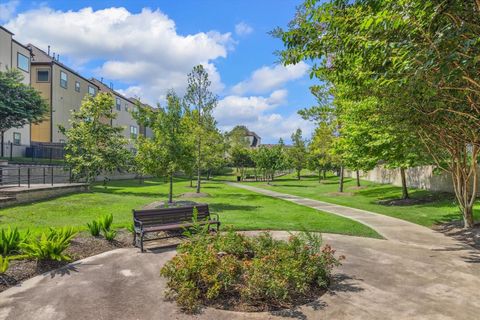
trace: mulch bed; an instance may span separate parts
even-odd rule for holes
[[[474,228],[470,229],[463,229],[463,221],[453,221],[447,223],[439,224],[434,226],[433,229],[453,238],[460,241],[470,245],[475,248],[480,250],[480,222],[475,224]]]
[[[419,197],[403,199],[391,199],[381,200],[376,203],[387,206],[404,206],[424,204],[436,202],[442,200],[449,199],[453,199],[452,194],[448,193],[436,193],[422,197]]]
[[[6,273],[0,277],[0,292],[1,292],[27,279],[64,266],[74,261],[115,249],[126,247],[131,247],[133,239],[131,233],[125,230],[119,230],[116,239],[110,242],[100,237],[95,237],[85,234],[78,234],[71,242],[71,246],[65,251],[72,258],[71,262],[45,261],[38,264],[36,261],[27,259],[10,261],[10,266]]]

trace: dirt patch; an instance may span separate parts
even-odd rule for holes
[[[176,207],[195,206],[197,203],[193,201],[184,200],[180,200],[182,201],[176,201],[171,204],[169,204],[165,201],[156,201],[151,203],[144,206],[143,209],[153,209],[171,207],[169,208]]]
[[[80,234],[71,241],[71,245],[66,251],[74,261],[115,249],[125,247],[131,247],[133,239],[131,233],[126,230],[119,230],[116,239],[110,242],[100,237],[93,237],[86,234]],[[5,290],[12,286],[16,285],[20,282],[35,276],[61,267],[66,265],[71,262],[47,261],[42,261],[38,264],[35,260],[24,259],[22,260],[14,260],[10,261],[10,266],[5,274],[0,276],[0,292]]]
[[[436,194],[427,195],[423,197],[419,197],[404,199],[391,199],[379,200],[377,203],[381,205],[390,206],[404,206],[424,204],[435,202],[442,200],[448,199],[452,199],[452,195],[448,193],[434,193]]]
[[[184,198],[202,198],[209,197],[211,196],[207,193],[205,193],[199,192],[201,193],[192,192],[188,192],[183,194],[179,197]]]
[[[331,192],[326,194],[329,196],[352,196],[355,194],[352,192]]]
[[[434,226],[433,229],[453,238],[460,241],[472,246],[473,247],[480,250],[480,222],[475,224],[474,228],[470,229],[463,229],[463,221],[453,221],[447,223],[439,224]]]

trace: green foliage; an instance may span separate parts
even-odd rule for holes
[[[296,170],[297,174],[297,178],[300,179],[301,175],[301,170],[304,169],[307,163],[307,156],[306,141],[302,137],[302,129],[298,129],[291,135],[292,145],[287,151],[288,161],[292,167]]]
[[[71,239],[78,233],[72,228],[65,228],[55,229],[51,228],[47,233],[42,233],[40,237],[30,237],[27,242],[20,244],[23,253],[27,255],[30,258],[36,259],[37,261],[42,260],[71,261],[71,258],[63,252],[70,246]]]
[[[17,228],[12,229],[10,226],[8,229],[1,229],[0,234],[0,255],[5,257],[12,254],[19,253],[20,249],[20,245],[29,237],[29,232],[27,231],[23,238]]]
[[[8,270],[9,266],[9,258],[0,255],[0,275],[5,273]]]
[[[132,156],[131,152],[126,149],[127,144],[127,140],[122,133],[124,129],[121,127],[111,125],[111,121],[116,118],[116,113],[111,111],[114,104],[112,95],[107,93],[99,93],[95,97],[88,95],[85,97],[80,107],[79,111],[73,112],[70,130],[60,126],[60,130],[67,138],[66,150],[65,160],[72,170],[72,175],[74,179],[86,179],[87,182],[93,182],[97,176],[103,172],[111,173],[120,169],[127,169],[131,162]]]
[[[281,143],[272,147],[262,146],[254,153],[254,161],[258,169],[262,170],[267,178],[268,182],[274,178],[276,172],[283,169],[287,168],[285,146]]]
[[[131,224],[128,224],[126,228],[130,233],[135,234],[135,230],[134,223],[129,223]]]
[[[0,134],[11,128],[18,128],[30,123],[36,123],[42,120],[47,111],[48,107],[45,101],[35,89],[28,85],[22,83],[23,77],[18,69],[12,69],[5,72],[0,72]]]
[[[94,220],[88,223],[87,222],[87,226],[91,235],[95,237],[100,236],[101,226],[98,220]]]
[[[98,221],[98,223],[100,227],[103,231],[109,231],[113,222],[113,214],[107,214],[102,216],[101,216]]]
[[[104,237],[107,241],[113,241],[117,234],[117,231],[112,229],[113,230],[108,230],[102,229]]]
[[[161,274],[168,279],[167,296],[174,298],[186,312],[196,312],[202,304],[220,300],[221,303],[263,305],[268,309],[274,307],[291,307],[298,298],[309,296],[315,291],[328,285],[332,269],[341,263],[334,255],[334,251],[327,245],[320,249],[321,239],[313,235],[291,236],[288,241],[275,240],[267,233],[251,238],[231,231],[220,234],[201,233],[179,246],[177,255],[161,269]],[[233,296],[236,301],[225,301]]]

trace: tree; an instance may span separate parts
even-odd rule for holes
[[[137,139],[137,147],[136,162],[139,169],[144,173],[150,174],[157,177],[168,176],[169,180],[169,194],[168,203],[173,203],[173,179],[175,172],[184,169],[191,164],[193,156],[193,151],[191,143],[187,140],[190,134],[180,99],[173,90],[167,94],[167,104],[166,108],[159,107],[157,110],[139,107],[137,118],[152,129],[153,135],[152,139],[141,136]]]
[[[480,81],[479,66],[480,46],[476,45],[480,32],[480,2],[471,0],[433,1],[409,0],[402,1],[388,0],[355,1],[337,0],[324,3],[313,0],[308,0],[298,12],[288,31],[277,29],[274,33],[284,41],[286,48],[280,55],[285,64],[296,63],[305,59],[316,61],[311,74],[328,83],[335,89],[343,89],[346,95],[332,98],[353,101],[374,97],[380,101],[381,108],[379,114],[382,120],[390,124],[399,123],[406,128],[413,130],[428,151],[437,167],[451,174],[456,197],[466,229],[473,226],[473,207],[477,191],[477,159],[480,152],[480,136],[477,131],[480,124]]]
[[[229,154],[232,165],[236,167],[241,180],[245,177],[245,168],[254,167],[255,165],[252,158],[252,155],[249,149],[239,144],[235,144],[230,150],[230,154]]]
[[[257,168],[262,169],[269,185],[271,180],[273,180],[277,171],[285,168],[285,152],[283,147],[280,143],[278,145],[271,147],[262,146],[256,151],[254,161]]]
[[[334,138],[333,133],[330,127],[325,123],[320,123],[316,129],[310,142],[308,146],[308,168],[314,171],[318,171],[319,179],[320,183],[322,179],[326,179],[326,172],[333,169],[333,159],[332,154],[333,142]]]
[[[48,107],[45,101],[36,90],[29,86],[22,83],[23,77],[18,69],[12,69],[5,72],[0,72],[0,131],[1,145],[0,156],[4,157],[4,135],[7,130],[11,128],[18,128],[31,123],[36,123],[42,120],[45,115]]]
[[[123,128],[111,126],[111,120],[115,119],[116,114],[111,112],[114,103],[113,98],[109,93],[100,93],[94,97],[87,95],[81,105],[79,111],[73,112],[70,122],[72,128],[59,127],[60,131],[67,137],[65,160],[72,171],[72,176],[75,180],[84,179],[89,183],[95,181],[96,177],[104,172],[111,173],[117,170],[127,168],[130,163],[132,155],[130,151],[126,149],[127,141],[122,134]]]
[[[196,192],[199,193],[201,189],[201,179],[202,161],[205,142],[205,133],[208,127],[207,120],[211,118],[212,110],[217,106],[217,97],[210,91],[211,81],[209,80],[208,73],[202,65],[196,65],[188,76],[188,85],[185,100],[196,113],[196,125],[194,135],[196,138],[196,152],[197,174],[197,187]]]
[[[292,167],[296,170],[297,174],[297,179],[300,180],[301,178],[301,170],[305,168],[307,161],[307,156],[306,143],[302,136],[302,129],[297,129],[291,136],[292,143],[292,147],[288,148],[288,159]]]

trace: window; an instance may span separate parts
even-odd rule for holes
[[[125,111],[129,112],[127,111],[129,111],[128,104],[125,104]]]
[[[50,81],[49,76],[49,70],[40,69],[38,70],[37,71],[37,82],[48,82]]]
[[[96,92],[94,87],[90,86],[88,86],[88,93],[93,96],[94,96]]]
[[[80,92],[80,83],[77,81],[75,81],[75,91]]]
[[[14,132],[13,135],[13,143],[16,145],[20,145],[21,143],[21,133],[17,132]]]
[[[116,109],[119,111],[121,111],[121,103],[120,98],[116,97]]]
[[[60,86],[66,89],[67,89],[68,81],[68,77],[66,73],[62,71],[60,71]]]
[[[135,126],[130,126],[130,136],[132,139],[136,139],[138,134],[138,128]]]
[[[30,62],[28,57],[20,53],[17,53],[17,67],[22,70],[26,72],[29,72],[29,62]]]

